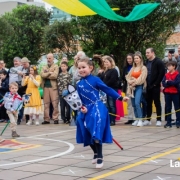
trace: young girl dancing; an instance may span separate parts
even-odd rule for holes
[[[89,60],[90,59],[86,57],[78,61],[78,67],[79,73],[82,78],[77,84],[77,90],[82,102],[83,106],[81,109],[81,111],[77,117],[77,133],[76,135],[77,143],[84,143],[84,146],[90,146],[94,152],[94,156],[91,164],[96,164],[96,168],[103,168],[103,164],[102,143],[112,143],[112,137],[110,127],[110,121],[108,111],[106,107],[100,99],[99,94],[100,90],[104,92],[108,95],[113,97],[115,99],[126,101],[130,98],[126,97],[122,98],[116,91],[109,87],[104,84],[99,78],[90,74],[94,70],[93,62]]]
[[[25,76],[24,74],[22,81],[22,86],[28,85],[27,86],[26,94],[31,93],[30,99],[29,103],[25,106],[24,111],[25,116],[26,114],[30,115],[30,119],[27,124],[28,125],[32,125],[32,121],[33,115],[36,115],[35,125],[39,125],[39,115],[42,114],[42,110],[41,99],[40,94],[38,88],[39,87],[41,82],[41,78],[38,74],[37,69],[37,67],[32,65],[30,68],[30,72],[29,76]]]

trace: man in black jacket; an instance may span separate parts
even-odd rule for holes
[[[160,92],[161,82],[165,74],[164,64],[163,64],[162,60],[155,56],[155,53],[153,48],[149,48],[147,49],[146,50],[146,55],[147,59],[146,66],[148,70],[147,81],[147,120],[144,121],[143,125],[150,125],[151,123],[150,121],[152,113],[152,104],[154,100],[154,103],[156,108],[157,118],[156,126],[161,126],[161,107],[160,96]]]

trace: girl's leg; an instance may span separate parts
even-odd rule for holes
[[[99,143],[99,141],[95,141],[95,145],[97,150],[97,161],[96,168],[102,168],[103,166],[103,159],[102,148],[102,144]]]
[[[91,144],[90,146],[94,153],[94,156],[92,160],[92,164],[96,164],[97,162],[97,150],[95,145]]]
[[[29,125],[32,125],[32,122],[33,114],[30,114],[29,117],[29,121],[25,124]]]
[[[36,116],[35,123],[35,125],[39,125],[39,115],[38,114],[34,115]]]

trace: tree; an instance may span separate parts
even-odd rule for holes
[[[66,20],[62,21],[56,21],[51,25],[46,27],[45,30],[43,39],[45,46],[45,50],[46,52],[50,51],[54,51],[57,48],[64,53],[65,53],[70,57],[77,52],[78,44],[77,46],[78,42],[77,43],[78,38],[75,34],[73,30],[74,29],[73,24],[68,21],[64,21]]]
[[[144,54],[146,47],[153,47],[157,51],[156,54],[161,57],[164,55],[164,51],[165,43],[168,37],[172,34],[175,27],[179,22],[180,18],[180,5],[178,1],[163,0],[159,8],[143,19],[134,22],[126,23],[117,22],[109,20],[99,16],[79,17],[76,21],[75,17],[71,22],[75,28],[75,33],[81,37],[80,40],[84,51],[90,56],[95,53],[104,54],[114,54],[116,61],[121,68],[124,60],[127,53],[138,51],[140,51]],[[155,1],[139,0],[109,0],[110,7],[119,7],[120,11],[115,12],[123,16],[127,16],[131,11],[134,6],[138,4],[150,2],[154,2]]]
[[[42,41],[43,31],[44,33],[44,28],[49,22],[50,14],[51,13],[46,11],[43,7],[40,7],[24,5],[20,6],[12,11],[12,13],[8,13],[6,14],[2,17],[12,28],[13,29],[11,34],[9,35],[4,35],[2,39],[3,41],[3,52],[4,58],[9,66],[13,65],[12,64],[12,60],[15,56],[19,56],[21,57],[25,56],[29,58],[30,59],[32,63],[36,63],[44,49]]]

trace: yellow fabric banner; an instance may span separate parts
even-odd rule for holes
[[[95,15],[96,13],[89,8],[83,4],[78,0],[43,0],[46,2],[56,7],[57,8],[62,10],[63,11],[75,16],[80,16]]]
[[[93,15],[97,14],[97,13],[93,11],[85,5],[78,0],[42,0],[44,1],[51,5],[52,5],[61,10],[69,14],[76,16],[84,16]],[[113,10],[119,10],[119,8],[113,8]]]

